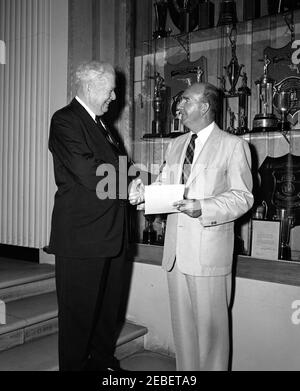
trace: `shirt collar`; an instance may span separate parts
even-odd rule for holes
[[[96,120],[96,114],[81,100],[77,95],[75,98],[84,108],[90,115],[93,119],[95,122]]]
[[[212,131],[214,127],[215,123],[214,120],[213,122],[208,125],[208,126],[204,128],[200,131],[197,134],[198,138],[197,136],[196,143],[200,141],[202,145],[204,145]],[[191,135],[193,134],[192,130],[191,132],[190,131]]]

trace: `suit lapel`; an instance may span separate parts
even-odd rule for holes
[[[111,144],[106,138],[104,132],[106,131],[105,129],[101,130],[98,125],[93,119],[91,116],[79,102],[74,98],[70,104],[71,107],[77,116],[78,115],[86,126],[87,130],[92,138],[96,137],[101,144],[106,143],[113,152],[115,154],[118,156],[120,153],[119,149],[118,149]]]

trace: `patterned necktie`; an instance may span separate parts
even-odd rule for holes
[[[193,133],[190,141],[188,145],[182,171],[182,183],[184,184],[186,183],[191,171],[191,166],[193,161],[195,148],[195,141],[198,135]]]
[[[118,144],[113,138],[109,131],[105,125],[100,119],[100,116],[96,116],[96,118],[95,119],[97,124],[101,129],[102,130],[105,137],[114,147],[118,149]]]

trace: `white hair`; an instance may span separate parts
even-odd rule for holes
[[[84,84],[95,80],[96,79],[100,81],[102,80],[105,81],[108,74],[115,76],[115,71],[112,65],[104,62],[93,61],[91,62],[87,62],[79,65],[76,71],[75,78],[76,83],[78,87],[82,86]]]

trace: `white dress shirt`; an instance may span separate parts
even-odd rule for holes
[[[90,115],[96,123],[96,114],[81,100],[77,95],[75,98],[85,109]],[[102,121],[100,117],[99,119],[103,127],[106,129],[106,127],[104,123]],[[110,135],[107,136],[111,139]]]
[[[77,95],[75,98],[85,109],[90,115],[96,123],[96,114],[81,100]]]
[[[194,163],[197,159],[208,138],[212,131],[215,124],[214,120],[213,122],[203,129],[197,133],[197,137],[195,141],[195,145],[194,156],[192,166],[193,168]],[[193,132],[191,131],[190,133],[192,137]]]

